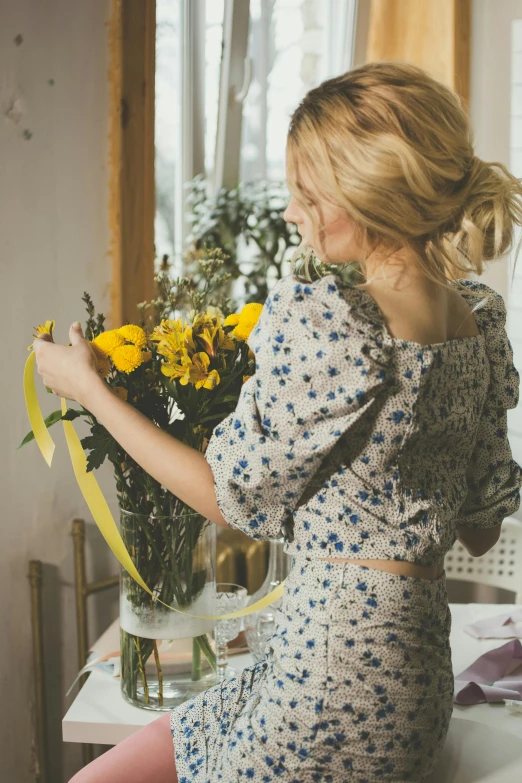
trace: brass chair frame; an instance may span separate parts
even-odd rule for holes
[[[86,576],[85,553],[85,521],[81,519],[74,519],[72,525],[72,531],[74,555],[75,590],[77,625],[78,666],[80,670],[86,665],[89,649],[87,607],[87,600],[89,596],[102,592],[111,588],[119,586],[119,575],[88,583]],[[93,760],[93,748],[91,744],[83,743],[82,748],[83,766]],[[81,688],[85,682],[88,675],[84,673],[79,682]]]
[[[30,560],[28,576],[30,585],[33,656],[34,689],[35,707],[34,717],[35,725],[35,738],[36,746],[34,750],[35,779],[36,783],[50,783],[46,732],[47,734],[46,710],[44,652],[42,622],[42,599],[41,595],[42,583],[42,562],[38,560]]]

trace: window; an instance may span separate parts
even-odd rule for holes
[[[205,173],[209,191],[258,178],[283,180],[285,176],[285,143],[290,115],[307,91],[325,79],[351,68],[357,3],[353,0],[157,0],[155,132],[156,191],[155,241],[157,258],[167,253],[173,261],[173,273],[181,273],[181,257],[189,227],[184,217],[184,185],[197,174]]]

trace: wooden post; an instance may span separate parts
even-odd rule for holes
[[[366,61],[392,60],[409,62],[423,68],[437,79],[453,88],[462,98],[464,107],[469,110],[470,70],[471,7],[470,0],[372,0],[370,11],[368,41]]]
[[[137,303],[154,298],[154,227],[155,205],[154,142],[155,62],[156,0],[113,0],[109,32],[111,60],[110,74],[111,110],[110,133],[111,165],[110,201],[112,281],[110,324],[113,329],[127,322],[136,322],[139,317]]]

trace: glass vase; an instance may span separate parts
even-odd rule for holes
[[[169,710],[216,683],[215,651],[210,639],[216,621],[185,616],[164,606],[157,599],[182,611],[203,615],[216,615],[216,526],[188,507],[181,507],[175,516],[149,516],[120,509],[120,531],[129,554],[143,580],[153,592],[154,598],[129,576],[126,570],[121,570],[120,589],[121,690],[124,699],[135,706],[153,710]]]
[[[265,648],[268,641],[275,631],[275,611],[281,606],[282,598],[256,612],[245,617],[245,634],[250,651],[256,662],[262,661],[265,656]],[[292,557],[284,552],[284,538],[269,541],[269,560],[266,578],[261,586],[250,598],[247,603],[247,608],[267,595],[285,580],[292,567]]]

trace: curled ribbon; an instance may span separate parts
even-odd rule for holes
[[[256,612],[273,603],[284,594],[284,581],[266,596],[249,607],[228,614],[216,615],[197,615],[184,611],[165,603],[155,596],[153,592],[144,581],[135,566],[126,548],[102,491],[92,472],[87,472],[87,461],[79,438],[71,422],[63,420],[63,427],[76,480],[95,522],[114,555],[131,577],[160,604],[173,611],[200,619],[222,620],[239,618]],[[51,467],[55,446],[44,421],[39,404],[34,381],[35,355],[32,351],[26,362],[24,372],[24,393],[28,416],[35,440],[47,464]],[[66,400],[61,398],[62,414],[67,412]]]

